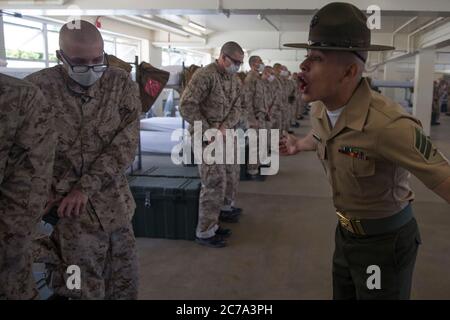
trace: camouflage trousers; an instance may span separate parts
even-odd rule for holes
[[[290,122],[291,126],[295,124],[297,120],[297,104],[289,104],[290,116]]]
[[[103,230],[95,213],[87,209],[82,215],[76,218],[63,218],[59,220],[49,240],[40,239],[38,245],[34,250],[37,262],[44,262],[52,272],[52,288],[56,294],[75,299],[108,299],[112,300],[127,299],[137,299],[138,289],[138,265],[134,233],[132,229],[131,223],[108,233]],[[69,266],[78,266],[80,270],[81,289],[68,289],[67,282],[71,274],[67,272]]]
[[[241,167],[240,164],[236,164],[232,165],[226,165],[226,187],[224,201],[224,206],[226,207],[230,206],[234,206],[240,180],[240,171]]]
[[[0,299],[17,300],[34,299],[38,299],[38,293],[36,289],[35,282],[32,272],[32,258],[31,254],[33,231],[33,226],[37,223],[30,218],[29,221],[17,221],[17,219],[12,220],[2,213],[0,216]]]
[[[438,122],[440,119],[440,109],[439,104],[437,100],[433,100],[432,109],[432,120],[434,120],[434,122]]]
[[[300,117],[303,113],[305,110],[305,103],[303,102],[298,102],[297,106],[296,107],[296,113],[295,118]]]
[[[278,129],[282,130],[283,128],[283,119],[282,110],[280,109],[275,109],[277,110],[272,110],[271,115],[271,122],[270,120],[272,127],[270,128],[274,129]]]
[[[240,178],[240,164],[209,164],[203,163],[199,165],[199,172],[201,180],[201,188],[199,202],[199,212],[198,223],[196,233],[197,237],[202,238],[208,238],[214,236],[218,226],[220,212],[223,206],[230,206],[234,203]]]
[[[250,159],[252,154],[257,159],[257,163],[256,164],[252,164],[248,163],[247,168],[247,173],[252,175],[257,174],[259,173],[259,169],[261,165],[261,162],[259,158],[260,141],[259,140],[259,131],[260,129],[264,129],[266,128],[266,124],[264,120],[256,120],[259,122],[255,123],[256,131],[258,138],[257,140],[258,148],[253,148],[249,147],[249,152],[252,152],[251,156],[249,153],[249,157]]]
[[[289,105],[287,104],[283,106],[281,110],[281,125],[280,129],[288,131],[290,127],[290,114]]]

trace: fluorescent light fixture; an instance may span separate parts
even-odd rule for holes
[[[63,5],[68,1],[66,0],[11,0],[0,0],[0,5],[49,5]]]
[[[199,36],[202,36],[202,33],[195,29],[188,26],[183,26],[182,28],[186,31]]]
[[[206,32],[206,28],[202,26],[191,21],[188,23],[188,27],[189,26],[196,29],[201,31],[202,32]]]
[[[156,27],[168,32],[172,32],[184,36],[189,36],[189,33],[184,32],[184,31],[173,26],[168,25],[161,22],[152,20],[152,18],[146,17],[148,18],[144,18],[137,16],[129,16],[130,19],[139,21],[145,24],[148,24]]]

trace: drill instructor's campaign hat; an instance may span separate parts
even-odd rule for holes
[[[334,2],[326,5],[319,10],[313,17],[310,24],[309,37],[309,43],[294,43],[284,44],[284,46],[292,48],[299,48],[325,50],[348,51],[380,51],[393,50],[395,47],[371,44],[371,32],[367,25],[367,18],[364,13],[352,4],[340,2]]]

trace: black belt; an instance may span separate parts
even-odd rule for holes
[[[392,232],[398,229],[410,221],[413,217],[413,213],[411,204],[408,204],[404,209],[397,213],[391,216],[385,218],[375,219],[367,219],[347,218],[342,212],[336,211],[339,221],[340,225],[345,229],[350,232],[354,234],[361,235],[373,235],[387,233]]]

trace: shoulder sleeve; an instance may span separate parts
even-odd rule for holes
[[[395,163],[409,171],[424,183],[428,188],[433,189],[449,177],[450,177],[450,166],[448,161],[444,156],[424,133],[420,125],[412,119],[404,117],[393,121],[386,127],[382,129],[378,137],[377,146],[377,152],[386,159]]]
[[[180,110],[181,114],[186,121],[193,125],[195,121],[202,121],[203,128],[206,130],[211,126],[208,121],[202,114],[200,105],[207,97],[211,91],[212,85],[212,81],[209,73],[202,70],[198,70],[193,76],[191,80],[182,95],[180,103]]]

